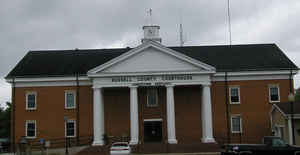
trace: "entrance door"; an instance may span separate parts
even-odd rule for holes
[[[144,142],[162,142],[162,122],[160,121],[145,121],[144,124]]]

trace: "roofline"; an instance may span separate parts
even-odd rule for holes
[[[274,109],[277,109],[279,112],[280,113],[284,116],[282,117],[285,117],[287,120],[288,116],[280,109],[281,108],[276,105],[277,104],[272,104],[272,106],[275,108],[270,111],[272,112],[273,110],[274,112]]]
[[[292,68],[283,68],[279,69],[256,69],[234,70],[216,70],[215,76],[222,76],[222,73],[229,72],[241,72],[258,71],[290,71],[291,69]],[[58,75],[35,75],[13,76],[8,76],[4,77],[4,79],[9,80],[9,79],[18,78],[33,78],[50,77],[65,77],[76,76],[75,72],[74,74]],[[292,73],[294,75],[298,73],[299,69],[299,68],[295,69],[292,69]],[[78,74],[78,76],[86,76],[89,74],[85,73],[87,74]],[[230,74],[227,75],[230,76]]]
[[[291,114],[285,113],[284,113],[278,105],[274,104],[273,103],[274,108],[273,110],[272,108],[271,112],[275,110],[274,109],[276,109],[287,119],[291,118]],[[297,119],[300,119],[300,113],[294,113],[294,117],[297,117]]]
[[[68,77],[75,77],[78,75],[74,74],[68,74],[64,75],[36,75],[20,76],[7,76],[3,78],[7,81],[9,81],[16,78],[53,78]],[[78,74],[79,77],[87,77],[87,74]]]
[[[268,68],[252,69],[220,69],[218,70],[217,68],[217,72],[232,72],[247,71],[278,71],[287,70],[291,71],[292,70],[294,74],[294,71],[299,71],[300,69],[300,68],[296,67],[297,68],[293,67],[291,68]]]
[[[165,53],[173,56],[177,58],[178,59],[185,61],[199,68],[200,67],[208,71],[216,71],[216,69],[215,67],[208,64],[202,62],[186,55],[174,50],[154,41],[150,40],[144,43],[143,43],[135,48],[130,50],[131,51],[126,52],[115,58],[114,58],[107,62],[94,68],[90,69],[87,73],[88,75],[95,74],[98,72],[100,72],[107,68],[132,56],[137,54],[150,47],[152,47],[160,50]]]
[[[136,47],[120,47],[118,48],[85,48],[79,49],[81,48],[67,49],[44,49],[46,50],[40,49],[34,50],[30,50],[27,52],[39,52],[48,51],[46,52],[51,51],[58,51],[56,52],[63,51],[81,51],[92,50],[90,51],[97,50],[105,50],[122,49],[129,49],[127,48],[132,49]],[[265,43],[257,44],[253,43],[255,44],[236,44],[230,45],[226,44],[212,45],[195,46],[166,46],[164,47],[171,48],[175,48],[179,47],[177,48],[184,47],[209,47],[226,46],[245,46],[250,45],[248,46],[255,45],[274,45],[278,47],[275,43]],[[280,50],[282,51],[281,48]]]
[[[54,81],[75,81],[77,78],[76,76],[58,76],[54,77],[36,77],[34,78],[26,77],[15,79],[16,78],[10,79],[6,79],[6,82],[10,83],[15,82],[37,82]],[[89,80],[89,78],[85,75],[83,76],[78,76],[78,79],[80,81],[85,80]]]

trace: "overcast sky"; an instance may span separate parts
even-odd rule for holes
[[[29,50],[58,49],[93,48],[134,47],[139,45],[143,34],[142,26],[149,23],[147,12],[151,7],[153,11],[152,23],[161,26],[160,32],[162,39],[162,43],[167,46],[179,45],[179,23],[182,22],[184,31],[185,45],[210,45],[229,44],[227,9],[227,0],[116,0],[43,0],[0,0],[0,105],[11,100],[11,86],[5,82],[4,78],[8,73]],[[232,27],[232,36],[233,44],[276,43],[297,66],[300,66],[300,0],[230,0]],[[295,80],[295,86],[300,88],[300,76],[298,75]]]

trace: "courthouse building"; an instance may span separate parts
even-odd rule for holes
[[[166,47],[162,43],[159,34],[159,26],[143,26],[144,38],[139,46],[132,48],[93,49],[57,50],[29,51],[24,57],[6,77],[7,82],[12,83],[13,123],[13,140],[17,142],[23,135],[30,139],[45,139],[69,137],[74,139],[84,136],[93,136],[93,145],[104,145],[103,134],[113,137],[128,136],[132,145],[150,142],[176,144],[225,142],[229,138],[231,142],[258,143],[263,136],[272,134],[271,123],[269,113],[273,103],[286,102],[292,85],[290,83],[293,77],[297,72],[297,67],[283,52],[276,44],[256,44],[234,45]]]

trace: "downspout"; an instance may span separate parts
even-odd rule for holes
[[[227,70],[225,73],[225,98],[226,110],[227,130],[227,143],[230,144],[231,142],[230,127],[230,120],[229,109],[229,105],[228,100],[229,102],[228,93],[228,83],[227,74]]]
[[[292,138],[292,145],[296,144],[295,143],[294,127],[294,101],[292,101],[290,102],[291,110],[290,108],[291,112],[291,116],[289,120],[291,121],[291,127],[292,133],[291,131],[292,136],[291,134]],[[292,77],[292,69],[290,69],[290,76],[289,80],[290,86],[290,94],[294,94],[293,90]]]
[[[11,147],[12,152],[15,153],[16,151],[15,132],[15,79],[13,76],[12,83],[12,99],[11,114],[11,130],[10,128],[11,134],[10,132],[11,138],[10,136],[12,144]]]
[[[75,72],[76,76],[76,101],[77,105],[76,112],[76,136],[77,134],[76,139],[76,145],[78,146],[80,143],[80,105],[79,90],[80,90],[79,85],[79,74],[78,67],[79,67],[76,63],[76,74]],[[79,49],[76,48],[75,51],[75,60],[76,60],[75,62],[79,64],[79,57],[78,53]]]

